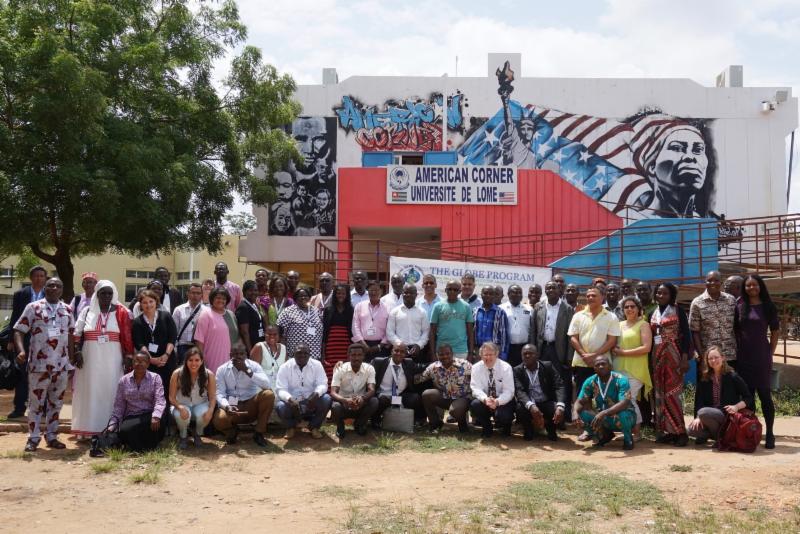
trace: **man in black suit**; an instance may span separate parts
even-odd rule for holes
[[[567,392],[567,398],[571,400],[572,394],[571,387],[572,381],[571,362],[573,357],[574,349],[570,343],[570,338],[567,334],[570,323],[574,314],[574,309],[561,298],[561,293],[557,282],[552,280],[545,285],[546,301],[535,304],[531,320],[530,337],[530,343],[535,345],[541,361],[551,363],[560,376]],[[567,400],[567,417],[570,413],[570,404]]]
[[[407,347],[403,342],[398,342],[393,345],[390,357],[377,357],[371,363],[375,369],[375,379],[379,406],[372,418],[372,428],[380,428],[383,412],[392,405],[401,405],[406,408],[415,409],[415,419],[419,420],[423,415],[419,394],[413,391],[414,377],[417,367],[413,360],[407,357]]]
[[[164,310],[171,314],[175,308],[183,303],[182,297],[180,291],[169,285],[171,277],[169,270],[165,267],[161,266],[155,270],[155,279],[161,282],[163,288],[163,292],[161,298],[161,302]]]
[[[523,363],[513,368],[517,406],[517,419],[523,427],[525,440],[532,440],[536,431],[546,429],[548,440],[557,441],[556,427],[564,421],[565,410],[568,399],[567,390],[559,374],[550,362],[539,361],[538,351],[534,345],[526,344],[522,349]]]
[[[13,296],[13,306],[9,324],[12,329],[28,304],[44,298],[44,288],[47,278],[47,271],[43,266],[39,265],[30,268],[29,275],[31,285],[17,290]],[[27,364],[21,367],[21,378],[16,387],[15,392],[12,412],[8,414],[7,419],[23,418],[25,414],[28,395]],[[6,349],[12,353],[16,353],[12,336]],[[27,352],[31,335],[26,334],[24,338],[24,347]]]

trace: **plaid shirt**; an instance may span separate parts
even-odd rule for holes
[[[431,363],[419,377],[419,382],[423,382],[427,380],[432,380],[434,385],[442,394],[445,399],[469,398],[471,394],[470,384],[472,367],[470,363],[464,359],[454,358],[452,364],[448,369],[444,368],[440,362]]]
[[[507,361],[509,347],[508,330],[508,318],[503,310],[493,304],[491,308],[487,309],[483,307],[477,308],[474,313],[475,325],[474,329],[475,335],[475,345],[477,349],[485,342],[495,342],[500,348],[499,358]]]

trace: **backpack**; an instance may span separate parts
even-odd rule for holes
[[[718,445],[720,451],[754,452],[761,440],[762,434],[762,425],[751,409],[743,409],[736,413],[727,415],[726,421],[722,424]]]

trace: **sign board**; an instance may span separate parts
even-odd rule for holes
[[[387,204],[426,204],[449,205],[516,205],[518,196],[517,171],[516,167],[500,166],[478,166],[468,165],[442,166],[426,165],[422,166],[406,165],[387,166]]]
[[[437,292],[443,297],[446,283],[450,280],[460,280],[464,273],[469,272],[475,276],[476,282],[476,292],[480,295],[481,288],[488,285],[503,287],[505,295],[510,285],[520,285],[523,290],[523,298],[528,292],[528,288],[535,283],[543,285],[552,278],[552,269],[547,267],[531,267],[500,265],[482,263],[449,261],[430,259],[399,257],[391,256],[390,261],[390,273],[401,273],[407,283],[414,283],[418,288],[418,295],[422,296],[422,276],[430,274],[437,279]]]

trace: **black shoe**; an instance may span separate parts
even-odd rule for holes
[[[381,426],[381,422],[374,420],[370,422],[370,424],[371,428],[376,431],[381,431],[382,427]]]
[[[633,440],[629,441],[625,441],[623,444],[623,450],[625,450],[629,451],[634,449],[634,444]]]
[[[534,439],[534,435],[533,431],[531,431],[526,430],[523,434],[523,439],[526,441],[531,441]]]
[[[507,425],[507,426],[502,427],[502,435],[507,437],[510,436],[511,436],[511,425]]]
[[[775,438],[774,434],[767,434],[765,440],[765,448],[768,449],[774,449],[775,447]]]
[[[481,433],[481,437],[484,438],[491,438],[493,435],[493,429],[489,428],[484,428]]]
[[[91,450],[90,448],[89,456],[93,458],[102,458],[106,456],[103,450],[94,448],[92,448]]]
[[[238,430],[234,428],[231,433],[227,434],[226,438],[226,442],[228,445],[232,445],[237,443],[238,439]]]
[[[443,425],[440,421],[437,425],[437,423],[430,423],[428,426],[428,432],[431,434],[438,434]]]
[[[30,440],[28,440],[24,448],[24,452],[31,453],[35,452],[37,450],[38,444]]]
[[[446,420],[447,423],[455,423],[456,421],[454,417],[450,415],[449,414]]]
[[[466,434],[470,432],[469,425],[465,422],[467,421],[461,421],[459,422],[458,423],[458,429],[459,433]]]
[[[6,418],[9,419],[17,419],[24,418],[25,414],[25,412],[24,411],[20,412],[20,411],[15,410],[8,414]]]
[[[47,442],[47,447],[53,449],[65,449],[66,445],[58,440],[59,439],[54,439]]]
[[[343,439],[345,435],[345,430],[344,423],[338,423],[337,426],[335,434],[339,439]]]
[[[597,447],[601,447],[608,443],[612,441],[614,437],[614,433],[608,430],[604,430],[603,434],[595,445]]]
[[[365,425],[360,425],[356,427],[355,428],[356,434],[360,436],[365,436],[367,433],[367,426]]]
[[[703,446],[707,444],[708,440],[707,438],[695,438],[695,445],[698,446]]]
[[[657,438],[656,437],[655,442],[659,444],[670,444],[675,442],[677,436],[676,436],[672,434],[663,434]]]
[[[550,441],[554,442],[558,440],[558,438],[557,434],[555,430],[551,431],[550,430],[547,434],[547,439]]]
[[[688,442],[688,435],[686,434],[681,434],[676,437],[676,438],[674,442],[674,446],[679,447],[683,447],[687,446]]]
[[[253,435],[253,442],[260,447],[264,448],[268,446],[267,442],[263,434],[259,432],[255,432]]]

